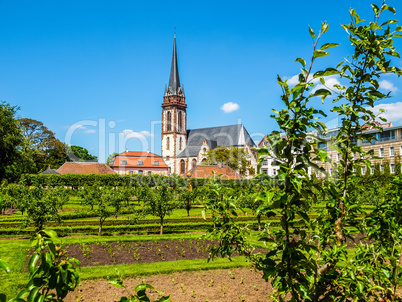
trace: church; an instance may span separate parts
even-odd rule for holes
[[[220,146],[244,148],[248,155],[248,162],[256,171],[257,163],[256,156],[252,149],[255,144],[245,127],[241,124],[216,127],[211,127],[196,129],[187,129],[187,105],[184,90],[180,83],[178,67],[176,40],[176,36],[174,36],[173,51],[169,82],[165,89],[162,106],[162,120],[161,155],[169,169],[169,174],[173,173],[182,176],[189,176],[191,172],[195,170],[196,166],[200,164],[206,160],[206,153],[210,150]]]

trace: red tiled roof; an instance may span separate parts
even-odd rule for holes
[[[168,168],[161,156],[148,152],[136,152],[130,151],[128,152],[124,152],[114,157],[109,166],[114,169],[119,168],[132,168],[136,167],[141,168]],[[142,164],[138,163],[142,161]]]
[[[215,165],[198,165],[192,172],[190,176],[192,178],[212,178],[214,170],[216,172],[216,176],[223,175],[219,176],[223,179],[241,179],[242,177],[235,171],[229,167],[227,166],[222,166],[222,167]]]
[[[81,162],[65,162],[57,171],[58,173],[62,175],[67,174],[115,174],[115,172],[109,167],[105,164],[103,163]]]

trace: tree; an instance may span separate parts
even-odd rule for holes
[[[0,181],[6,178],[10,178],[11,179],[15,178],[13,170],[9,169],[16,160],[20,158],[20,148],[22,144],[23,140],[22,134],[16,115],[18,107],[12,106],[2,101],[0,104]]]
[[[68,146],[67,150],[67,154],[69,161],[78,162],[97,162],[97,157],[90,154],[89,154],[88,150],[82,147],[74,145],[70,146]]]
[[[228,166],[234,170],[239,172],[240,175],[244,176],[248,172],[254,174],[253,170],[249,163],[249,156],[246,151],[242,148],[237,148],[232,146],[228,147],[224,146],[218,146],[217,148],[211,149],[207,151],[207,156],[206,160],[203,164],[212,164],[214,165],[219,164],[223,164]]]
[[[110,154],[107,159],[106,164],[107,165],[109,165],[111,161],[113,158],[114,157],[119,155],[119,154],[115,152],[111,154]]]
[[[44,126],[42,122],[28,118],[19,119],[21,129],[25,139],[23,150],[23,157],[25,161],[20,165],[21,173],[36,173],[49,167],[56,168],[60,167],[67,159],[66,148],[65,144],[56,138],[54,133],[45,126]],[[34,162],[34,167],[29,163]]]
[[[190,184],[190,187],[181,189],[178,190],[180,200],[183,201],[185,209],[186,209],[188,218],[190,215],[190,211],[192,207],[192,204],[196,198],[200,195],[200,192],[198,188],[193,189]]]
[[[177,203],[174,197],[173,191],[174,190],[165,185],[163,185],[158,188],[154,188],[154,190],[150,190],[147,194],[154,194],[149,205],[151,212],[155,215],[160,218],[160,235],[164,234],[163,233],[163,226],[165,216],[170,214],[177,207]]]

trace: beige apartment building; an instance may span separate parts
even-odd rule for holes
[[[375,164],[380,164],[380,172],[384,172],[387,162],[389,165],[391,174],[395,174],[396,164],[400,160],[400,156],[402,153],[402,126],[392,126],[392,122],[385,124],[381,124],[382,130],[376,129],[369,129],[365,132],[373,136],[377,140],[367,141],[358,141],[357,144],[363,148],[365,152],[374,151],[374,156],[379,158],[372,158],[372,156],[367,155],[367,159],[370,159],[372,164],[370,168],[365,165],[361,166],[361,174],[374,174],[374,168]],[[339,131],[339,128],[329,129],[327,136],[322,137],[327,141],[318,144],[318,148],[324,148],[328,153],[328,157],[335,163],[339,163],[341,156],[336,150],[331,149],[331,138],[336,137]],[[327,162],[324,166],[328,174],[331,175],[334,171],[334,167]],[[360,155],[354,154],[355,160]]]

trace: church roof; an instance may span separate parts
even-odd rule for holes
[[[228,146],[243,147],[247,144],[252,147],[256,145],[245,128],[242,124],[237,124],[235,125],[223,126],[217,127],[203,128],[187,130],[187,145],[185,149],[178,155],[179,158],[190,157],[195,157],[197,156],[205,139],[212,150],[214,148],[217,146]]]
[[[171,69],[170,73],[169,84],[165,93],[172,95],[183,95],[183,92],[181,87],[180,86],[180,82],[178,68],[177,56],[176,41],[176,34],[174,37],[173,53],[172,58]]]

